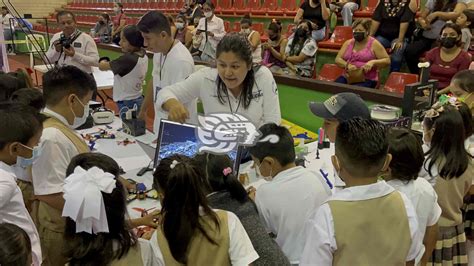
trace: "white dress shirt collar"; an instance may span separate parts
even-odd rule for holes
[[[0,169],[5,171],[9,173],[14,176],[15,176],[15,174],[12,167],[9,165],[8,165],[2,161],[0,161]]]
[[[357,201],[364,200],[379,198],[389,194],[394,191],[394,188],[389,185],[384,181],[379,181],[373,184],[361,186],[348,187],[342,190],[337,193],[333,194],[329,200]]]
[[[63,116],[57,113],[46,107],[45,107],[43,111],[45,113],[56,118],[66,125],[69,126],[70,126],[70,125],[66,118]]]

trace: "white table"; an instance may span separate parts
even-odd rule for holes
[[[106,71],[102,71],[97,67],[92,67],[92,73],[96,82],[98,90],[102,90],[112,88],[114,84],[114,75],[112,71],[110,70]],[[50,68],[51,69],[54,68],[54,65],[34,65],[34,70],[44,73],[48,72]]]

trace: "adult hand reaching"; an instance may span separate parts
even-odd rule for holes
[[[185,108],[183,104],[176,99],[170,99],[163,105],[164,109],[168,111],[168,119],[175,122],[184,123],[189,117],[189,113],[187,109]]]

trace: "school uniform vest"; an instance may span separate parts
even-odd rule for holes
[[[205,230],[208,234],[218,245],[209,242],[205,236],[201,232],[197,231],[189,244],[187,256],[187,265],[218,265],[222,266],[227,265],[231,265],[230,262],[229,250],[230,242],[228,226],[228,217],[226,211],[218,211],[216,212],[219,222],[219,227],[218,229],[209,216],[202,216],[200,220]],[[157,229],[158,243],[166,266],[173,266],[182,265],[173,258],[167,241],[162,230],[163,229]]]
[[[52,207],[46,203],[40,201],[38,208],[38,218],[41,225],[53,231],[58,232],[63,232],[65,225],[65,220],[62,216],[62,211],[56,209]],[[74,145],[79,153],[85,153],[90,151],[86,143],[71,129],[66,125],[56,118],[49,116],[43,123],[43,128],[55,128],[61,131]]]
[[[411,237],[408,219],[404,203],[399,192],[395,191],[387,195],[379,198],[357,201],[348,201],[332,200],[328,202],[333,217],[337,249],[334,255],[333,265],[405,265],[411,243]]]
[[[137,266],[143,266],[143,260],[141,254],[140,244],[138,243],[133,247],[131,247],[125,257],[120,258],[122,259],[112,261],[109,266],[132,266],[130,265]]]

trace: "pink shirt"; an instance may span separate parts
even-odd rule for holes
[[[441,59],[440,52],[441,52],[439,47],[436,47],[427,52],[425,59],[429,62],[431,66],[430,71],[430,79],[435,79],[439,81],[438,88],[441,89],[447,87],[450,83],[452,77],[458,72],[465,69],[468,69],[471,62],[471,57],[469,53],[465,51],[461,51],[457,57],[450,62],[446,62]]]
[[[372,49],[372,45],[375,40],[374,38],[369,36],[369,38],[365,47],[359,51],[353,50],[355,41],[353,38],[350,42],[342,58],[347,62],[359,68],[363,67],[366,63],[372,60],[376,59],[376,56]],[[378,69],[374,66],[369,72],[365,73],[365,78],[368,80],[378,80]]]

